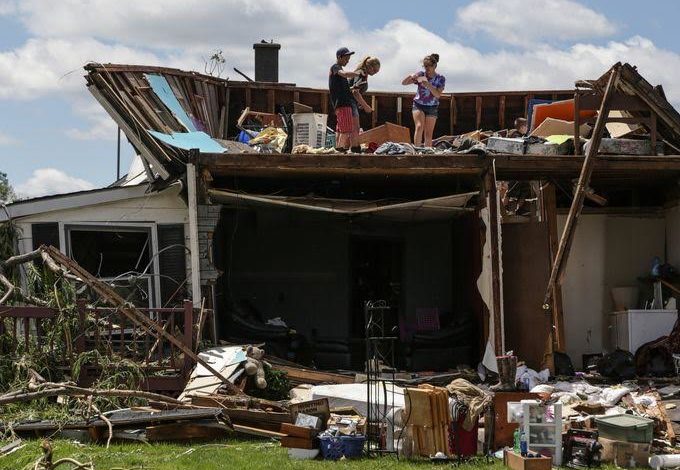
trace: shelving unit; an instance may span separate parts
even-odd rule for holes
[[[557,403],[549,405],[544,405],[540,402],[536,400],[521,400],[522,412],[522,428],[527,439],[527,448],[543,455],[549,454],[552,457],[553,465],[558,466],[562,465],[562,407],[561,403]]]

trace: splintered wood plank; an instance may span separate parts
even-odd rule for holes
[[[577,223],[584,204],[585,194],[593,172],[603,134],[604,127],[609,113],[609,100],[614,90],[619,74],[619,68],[612,68],[598,114],[598,116],[581,172],[575,191],[574,196],[558,248],[545,296],[544,303],[549,308],[554,286],[561,281],[572,244]]]
[[[272,431],[246,426],[234,424],[233,427],[234,431],[244,434],[262,437],[280,439],[287,436],[283,433]]]

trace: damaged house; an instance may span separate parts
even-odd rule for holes
[[[387,328],[397,340],[397,366],[410,370],[447,370],[510,350],[537,369],[549,351],[564,350],[579,369],[590,355],[624,346],[609,325],[616,306],[610,295],[612,288],[633,286],[651,270],[653,258],[680,267],[678,185],[680,174],[680,118],[659,89],[651,86],[628,64],[614,66],[618,79],[608,87],[609,71],[598,81],[582,82],[573,90],[449,93],[442,97],[435,136],[466,136],[487,144],[470,151],[384,154],[292,153],[291,149],[266,153],[235,139],[249,129],[249,117],[282,126],[287,116],[304,113],[328,120],[306,122],[308,134],[334,127],[328,91],[275,82],[279,72],[256,65],[256,81],[235,81],[167,68],[110,64],[87,64],[87,88],[116,123],[139,154],[128,175],[107,188],[21,201],[8,205],[0,221],[11,217],[21,230],[20,250],[25,253],[43,244],[55,246],[99,278],[111,281],[140,307],[176,306],[186,297],[215,310],[211,334],[218,339],[262,342],[279,357],[325,369],[363,369],[366,305],[385,305]],[[400,126],[412,129],[411,93],[367,92],[374,113],[360,117],[366,134],[389,134]],[[508,139],[492,132],[509,128],[514,118],[542,111],[544,127],[558,126],[546,135],[563,135],[559,141]],[[598,123],[606,133],[601,143],[589,134]],[[567,116],[557,113],[549,105],[567,102]],[[609,120],[597,119],[604,98]],[[600,151],[588,159],[589,144]]]

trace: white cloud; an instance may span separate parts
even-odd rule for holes
[[[17,3],[13,0],[0,0],[0,16],[8,16],[17,13]]]
[[[573,0],[477,0],[457,10],[457,25],[467,31],[487,33],[501,41],[517,45],[523,45],[529,48],[535,46],[535,41],[570,40],[580,40],[588,38],[609,36],[616,31],[615,25],[603,15]]]
[[[10,51],[0,52],[0,99],[29,99],[38,98],[47,93],[80,91],[84,90],[83,65],[89,61],[157,64],[162,63],[158,56],[141,50],[119,45],[108,45],[90,38],[68,39],[32,38],[18,48]]]
[[[136,46],[178,49],[199,49],[205,52],[218,47],[226,51],[232,43],[250,42],[274,38],[285,40],[289,44],[295,41],[316,40],[317,44],[334,37],[335,33],[348,29],[349,23],[340,7],[333,1],[323,4],[306,0],[208,0],[119,0],[115,2],[108,0],[24,0],[19,7],[20,16],[29,32],[36,36],[67,38],[77,36],[91,37]],[[315,47],[315,43],[309,42],[307,47]]]
[[[96,186],[85,180],[71,176],[60,170],[53,168],[42,168],[34,171],[31,177],[26,181],[15,186],[15,191],[20,198],[30,198],[48,195],[65,193],[92,189]]]
[[[73,127],[65,130],[66,135],[75,140],[115,140],[117,126],[115,123],[101,106],[94,100],[88,97],[82,97],[78,96],[73,102],[72,107],[74,113],[84,119],[89,127],[85,128],[79,128]]]
[[[18,140],[11,136],[1,131],[0,132],[0,146],[7,146],[14,145],[18,143]]]

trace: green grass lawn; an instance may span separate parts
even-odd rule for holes
[[[343,462],[319,461],[298,461],[289,459],[285,450],[276,442],[261,440],[247,440],[233,439],[215,443],[175,444],[150,444],[132,443],[112,444],[108,450],[102,445],[85,445],[65,440],[56,440],[52,442],[54,453],[53,461],[67,456],[83,463],[93,462],[96,470],[133,469],[207,470],[218,469],[368,469],[376,470],[385,469],[425,468],[433,465],[426,460],[408,462],[391,457],[342,461]],[[42,454],[40,447],[41,440],[25,441],[26,446],[10,455],[0,457],[0,470],[10,470],[33,469],[33,464]],[[498,470],[504,468],[500,460],[488,465],[482,458],[459,468]],[[71,466],[61,465],[57,470],[70,470]]]

